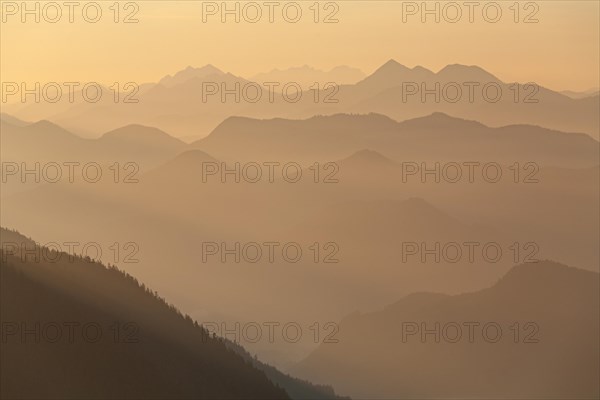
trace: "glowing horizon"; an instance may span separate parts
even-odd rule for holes
[[[110,3],[101,2],[103,14],[98,23],[87,23],[75,10],[73,23],[69,23],[65,7],[58,23],[47,22],[43,17],[54,18],[49,9],[36,24],[34,15],[26,15],[26,23],[21,22],[21,10],[11,10],[4,0],[2,4],[1,69],[2,81],[31,82],[91,81],[109,84],[116,81],[155,82],[188,66],[200,67],[209,64],[238,76],[249,78],[261,72],[307,65],[323,71],[342,65],[357,68],[369,75],[391,58],[408,67],[420,65],[435,72],[450,64],[477,65],[506,82],[534,82],[554,90],[586,91],[600,87],[598,72],[600,62],[599,3],[587,1],[565,2],[534,2],[538,8],[520,9],[518,18],[509,3],[501,1],[502,16],[497,23],[486,22],[476,7],[471,24],[464,8],[462,17],[455,23],[449,22],[453,11],[440,9],[440,23],[434,22],[435,15],[428,15],[425,23],[420,22],[421,13],[406,8],[409,2],[370,2],[367,9],[365,2],[320,2],[318,18],[312,2],[299,2],[304,13],[297,23],[288,23],[275,11],[273,24],[268,22],[265,7],[262,18],[255,24],[244,20],[243,3],[238,2],[241,18],[237,24],[233,14],[222,24],[219,10],[209,16],[206,2],[189,1],[177,2],[149,1],[135,2],[137,9],[121,6],[117,23]],[[121,23],[129,15],[139,23]],[[339,22],[322,23],[328,17]],[[523,23],[526,18],[539,22]],[[39,2],[41,11],[47,2]],[[228,2],[233,9],[235,2]]]

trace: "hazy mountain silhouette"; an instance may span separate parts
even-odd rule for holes
[[[125,82],[117,88],[104,86],[96,83],[86,89],[84,96],[82,83],[73,88],[72,97],[66,87],[62,88],[61,98],[53,100],[54,93],[51,89],[48,93],[41,96],[35,102],[33,95],[24,102],[16,96],[7,100],[16,100],[16,102],[3,104],[3,109],[14,117],[28,121],[50,120],[88,137],[96,137],[98,133],[110,129],[103,129],[103,121],[91,121],[73,126],[66,124],[61,120],[60,115],[67,113],[76,120],[83,113],[92,108],[97,108],[103,112],[109,112],[103,117],[111,120],[115,117],[111,114],[115,112],[115,95],[117,99],[117,104],[123,105],[122,111],[127,113],[135,110],[135,104],[123,103],[127,99],[137,99],[155,84],[134,84],[125,88]],[[118,126],[128,125],[125,123]]]
[[[493,184],[484,181],[481,174],[475,174],[473,183],[468,183],[467,173],[463,170],[461,181],[453,183],[441,178],[437,183],[432,174],[425,181],[419,172],[414,175],[404,176],[402,161],[382,161],[379,153],[368,152],[369,157],[362,156],[365,152],[361,151],[336,163],[340,167],[337,176],[340,183],[335,186],[336,198],[359,199],[366,201],[393,198],[403,199],[408,195],[423,198],[436,207],[442,209],[464,222],[492,227],[516,240],[535,241],[540,247],[547,258],[597,271],[600,260],[600,252],[596,244],[600,239],[599,221],[600,169],[598,165],[586,168],[545,167],[540,165],[531,177],[536,183],[523,183],[524,177],[530,174],[521,167],[519,183],[515,183],[510,165],[504,165],[503,180]],[[331,188],[326,194],[333,199]],[[427,168],[433,169],[433,163],[428,163]]]
[[[47,160],[55,161],[63,157],[55,157],[57,153],[64,157],[68,155],[78,157],[82,153],[82,149],[88,141],[47,120],[43,120],[37,122],[21,126],[13,125],[7,126],[3,126],[2,136],[0,139],[2,142],[1,152],[3,161],[26,161],[31,160],[40,161]]]
[[[49,119],[74,131],[83,132],[93,131],[97,134],[131,124],[151,125],[170,132],[177,137],[205,136],[222,120],[233,115],[261,118],[307,118],[317,114],[356,113],[380,113],[400,121],[437,112],[443,112],[457,117],[476,120],[491,126],[518,124],[536,125],[568,132],[583,132],[597,138],[600,127],[600,118],[597,113],[600,102],[598,94],[580,98],[576,98],[542,87],[525,83],[504,82],[480,67],[452,64],[435,73],[421,66],[409,68],[391,59],[364,79],[354,84],[339,83],[339,91],[321,87],[319,91],[306,88],[301,100],[291,102],[280,94],[280,89],[296,75],[303,76],[313,75],[313,70],[305,68],[277,71],[258,76],[275,80],[280,85],[272,99],[266,87],[262,88],[262,96],[256,100],[253,93],[237,99],[231,94],[222,99],[221,92],[222,85],[230,91],[239,83],[238,95],[243,96],[245,85],[257,79],[241,77],[224,72],[211,65],[200,68],[189,67],[173,76],[168,75],[156,84],[141,85],[136,97],[139,101],[134,104],[114,103],[112,91],[104,89],[102,100],[97,103],[66,104],[62,101],[55,104],[27,104],[5,109],[14,115],[28,120]],[[421,85],[430,90],[435,87],[436,83],[440,85],[440,101],[434,101],[434,95],[421,97]],[[446,85],[462,87],[462,95],[455,100],[453,91],[446,93],[442,88]],[[405,97],[403,83],[419,87],[418,94]],[[217,94],[203,97],[206,82],[219,88]],[[487,85],[494,85],[492,92],[485,93],[495,101],[486,100],[482,89]],[[324,75],[348,75],[346,70],[334,69]],[[477,84],[472,100],[465,83]],[[502,95],[496,100],[494,91],[499,88]],[[263,85],[262,79],[258,79],[258,85]]]
[[[202,183],[202,162],[215,160],[201,151],[185,152],[166,164],[140,176],[140,183],[120,189],[107,185],[90,188],[49,186],[4,199],[1,213],[6,224],[34,230],[41,239],[66,241],[69,237],[106,242],[136,240],[147,262],[142,269],[132,265],[122,265],[145,282],[179,299],[183,305],[192,307],[199,302],[215,312],[232,314],[240,319],[250,316],[259,320],[290,319],[302,321],[327,320],[358,307],[371,307],[386,303],[411,290],[430,288],[450,292],[473,289],[487,284],[505,270],[507,262],[485,267],[466,263],[444,267],[440,264],[415,262],[403,263],[399,246],[402,241],[517,240],[516,236],[465,223],[447,214],[441,200],[436,207],[420,199],[404,200],[409,192],[399,184],[393,197],[380,187],[375,190],[350,180],[349,169],[340,161],[340,182],[336,184],[313,184],[311,178],[295,184],[284,183],[279,176],[274,184],[256,183],[223,184],[217,175],[206,183]],[[317,241],[323,243],[334,241],[339,244],[338,264],[315,264],[308,258],[292,269],[287,263],[229,264],[222,269],[217,259],[202,265],[198,251],[203,241],[225,242],[242,241],[262,242],[275,239],[281,242],[294,241],[307,246]],[[368,161],[375,161],[373,171],[389,163],[372,154],[358,164],[360,171]],[[288,300],[285,309],[272,304],[273,296],[285,296],[295,292],[299,296]],[[220,288],[233,284],[238,294],[247,300],[237,303]],[[166,274],[162,263],[177,258],[176,273]],[[309,300],[300,295],[308,284],[317,285]],[[256,274],[257,268],[272,272],[268,281]],[[39,226],[39,220],[52,227],[51,233]],[[160,225],[160,235],[154,230]]]
[[[94,162],[102,168],[101,179],[108,180],[118,177],[119,181],[137,179],[137,175],[162,163],[187,149],[187,144],[155,128],[138,125],[129,125],[107,133],[96,139],[83,138],[51,122],[45,120],[21,126],[16,126],[2,120],[2,134],[0,138],[0,156],[5,163],[17,163],[17,173],[6,178],[2,185],[2,193],[3,197],[46,183],[46,180],[41,178],[43,170],[50,165],[59,166],[48,173],[52,177],[60,173],[60,182],[68,182],[70,177],[75,181],[83,181],[82,169]],[[21,174],[25,169],[35,172],[37,164],[40,177],[35,178],[33,173],[27,178],[23,178]],[[64,163],[79,163],[70,173]]]
[[[149,127],[138,125],[130,125],[106,133],[97,139],[98,147],[104,148],[106,152],[118,159],[136,154],[140,154],[143,158],[161,161],[168,157],[181,151],[187,147],[185,143],[156,128]]]
[[[473,81],[477,82],[498,81],[496,77],[477,66],[468,66],[457,64],[448,65],[440,70],[437,74],[421,66],[417,66],[413,68],[406,67],[395,60],[391,59],[366,78],[358,83],[357,86],[381,90],[387,89],[403,83],[412,82],[425,82],[435,77],[449,82],[454,81],[462,82],[467,78]]]
[[[436,285],[439,291],[471,290],[486,284],[501,271],[472,265],[464,276],[451,268],[443,269],[444,279],[432,279],[441,273],[439,265],[399,266],[400,254],[396,249],[400,241],[512,240],[522,242],[536,241],[540,247],[540,256],[595,270],[598,264],[598,166],[581,169],[540,167],[536,184],[515,184],[509,171],[505,169],[506,179],[496,184],[485,183],[479,176],[474,184],[421,183],[419,175],[403,183],[401,162],[419,160],[419,156],[453,160],[452,155],[433,157],[426,152],[442,137],[446,144],[438,147],[440,155],[456,148],[453,134],[467,142],[471,135],[483,138],[504,135],[475,122],[457,120],[441,115],[399,123],[383,116],[338,115],[331,117],[318,117],[305,121],[276,120],[262,121],[232,118],[230,122],[240,127],[215,131],[226,153],[232,148],[236,151],[228,158],[213,157],[214,153],[197,150],[187,151],[140,176],[140,183],[133,185],[96,185],[80,187],[49,185],[38,190],[6,198],[2,202],[3,221],[10,226],[22,227],[44,240],[77,238],[110,242],[134,238],[152,255],[151,264],[138,271],[145,281],[159,288],[178,288],[175,292],[196,295],[198,286],[181,274],[165,277],[158,260],[168,259],[161,247],[168,235],[171,250],[177,248],[178,268],[199,274],[197,249],[201,241],[280,240],[339,241],[342,262],[337,271],[344,271],[348,290],[337,292],[339,276],[322,277],[323,269],[315,270],[310,278],[331,284],[321,301],[336,292],[340,301],[358,305],[356,290],[364,293],[364,303],[390,302],[401,292]],[[311,161],[320,148],[323,160],[336,162],[339,167],[336,184],[313,184],[311,171],[304,169],[304,179],[296,184],[285,183],[278,173],[275,183],[233,183],[231,175],[227,184],[222,182],[219,173],[202,182],[203,162],[219,163],[227,159],[231,169],[239,154],[250,161]],[[350,143],[385,135],[393,140],[402,135],[393,131],[403,125],[423,150],[419,155],[417,143],[406,149],[407,155],[415,148],[415,155],[402,159],[388,156],[395,146],[374,146],[358,147],[356,155]],[[538,136],[583,142],[575,147],[588,151],[584,143],[595,141],[583,135],[569,135],[532,128],[532,143],[538,142]],[[252,273],[253,267],[244,271],[229,266],[209,275],[224,283]],[[404,208],[404,201],[411,197],[419,197],[432,206],[419,213]],[[474,140],[467,160],[483,160]],[[455,228],[447,229],[440,212],[456,221]],[[214,310],[220,308],[218,291],[206,301],[215,301]],[[569,147],[558,140],[554,146],[559,154]],[[367,278],[370,268],[380,269],[376,279]],[[206,294],[220,286],[206,281]],[[279,150],[260,157],[269,145]],[[524,160],[539,160],[534,145],[532,154]],[[265,293],[280,289],[262,281],[269,286]],[[259,296],[256,307],[269,299]],[[454,133],[441,131],[446,124]],[[519,154],[506,153],[508,160]],[[155,233],[155,226],[160,226],[162,234]],[[304,148],[295,144],[301,137]],[[489,157],[498,161],[490,148]],[[187,298],[181,300],[186,304],[194,304]],[[341,133],[330,138],[330,131]],[[236,310],[247,306],[233,305]],[[328,143],[329,149],[317,143]]]
[[[99,9],[67,16],[52,4],[2,3],[1,60],[0,162],[0,399],[119,399],[468,400],[600,399],[600,83],[598,49],[599,5],[583,0],[560,11],[562,0],[541,8],[536,1],[489,3],[358,1],[339,4],[328,0],[292,3],[180,1],[176,13],[163,3],[111,2]]]
[[[23,126],[30,124],[31,123],[22,120],[6,113],[2,112],[1,114],[0,112],[0,122],[1,124],[8,123],[9,125],[22,127]]]
[[[331,388],[311,384],[291,377],[251,357],[243,348],[226,340],[212,337],[200,326],[132,277],[112,267],[107,267],[92,260],[53,251],[36,261],[31,255],[34,248],[40,250],[34,242],[13,231],[2,229],[1,302],[3,324],[15,324],[33,328],[38,324],[92,323],[100,325],[104,334],[97,343],[91,343],[76,335],[70,343],[66,333],[57,343],[52,343],[39,336],[36,344],[34,335],[4,335],[1,358],[2,365],[2,397],[71,398],[287,398],[286,392],[281,387],[288,387],[294,398],[337,398]],[[30,256],[25,256],[18,250],[6,250],[15,243],[28,246]],[[125,327],[118,337],[109,329],[117,323]]]
[[[596,89],[591,89],[584,91],[569,91],[571,90],[561,91],[560,93],[565,95],[574,99],[578,99],[583,98],[596,96],[600,94],[600,92],[598,88],[594,88]]]
[[[179,84],[184,83],[189,80],[193,78],[200,78],[200,79],[215,75],[222,75],[225,73],[209,63],[203,67],[196,68],[189,66],[187,68],[176,73],[174,76],[168,75],[161,79],[158,83],[166,87],[172,87]]]
[[[411,69],[391,59],[380,67],[370,75],[356,84],[356,87],[361,89],[366,94],[370,93],[374,94],[390,87],[390,85],[396,82],[406,82],[421,81],[431,79],[435,74],[431,71],[420,66],[417,66]]]
[[[449,65],[434,73],[421,67],[408,68],[391,59],[371,75],[353,87],[348,85],[340,91],[340,103],[345,105],[345,111],[365,113],[372,112],[384,114],[399,120],[425,115],[438,111],[462,118],[473,119],[492,126],[515,124],[526,124],[572,132],[584,132],[598,139],[600,124],[599,117],[596,111],[600,105],[600,97],[596,94],[579,100],[537,85],[530,86],[526,83],[512,83],[504,82],[490,73],[477,66],[468,66],[457,64]],[[501,89],[501,96],[493,101],[485,100],[482,89],[487,83]],[[439,98],[436,102],[433,93],[422,98],[423,89],[432,91],[439,83]],[[452,86],[460,86],[462,91],[460,96],[456,95],[454,89],[445,94],[443,87],[448,84]],[[478,85],[471,100],[467,87],[463,85],[470,82]],[[407,95],[403,92],[415,89],[402,86],[408,85],[416,85],[418,92],[414,95]],[[487,93],[492,99],[497,95]]]
[[[118,154],[125,161],[138,160],[157,150],[139,175],[137,185],[116,185],[112,182],[70,185],[53,184],[12,195],[3,184],[2,223],[30,232],[43,241],[97,241],[106,244],[135,240],[143,253],[144,267],[119,265],[130,273],[160,291],[201,321],[208,311],[232,320],[297,320],[309,327],[315,320],[332,321],[355,309],[378,307],[414,290],[435,290],[452,293],[476,289],[488,285],[503,272],[512,256],[508,252],[501,264],[481,267],[477,264],[453,266],[430,263],[400,263],[399,241],[480,240],[538,242],[540,256],[597,271],[598,259],[598,143],[587,135],[562,133],[532,126],[490,127],[438,113],[400,123],[380,114],[317,116],[306,120],[229,118],[207,139],[188,146],[151,127],[129,126],[95,140],[81,139],[56,126],[39,124],[2,133],[2,153],[32,157],[33,150],[47,159],[113,160]],[[338,264],[315,264],[310,260],[293,266],[287,263],[234,264],[202,263],[198,252],[203,242],[274,241],[301,241],[305,247],[319,240],[321,244],[333,241],[339,243]],[[405,183],[402,179],[402,162],[438,162],[466,160],[501,162],[507,178],[493,185],[479,179],[474,183],[421,183],[419,175]],[[203,181],[204,164],[261,161],[302,162],[304,178],[294,185],[286,182],[278,171],[274,182],[223,182],[219,173]],[[287,352],[288,344],[249,345],[257,354],[276,354],[278,365],[294,362],[316,345],[308,341]],[[509,168],[516,161],[538,163],[537,184],[514,184]],[[336,184],[313,183],[313,164],[334,161],[338,167]],[[243,303],[222,291],[227,286],[246,299]],[[57,151],[52,144],[53,134],[66,144]],[[273,297],[289,298],[285,307],[272,301]],[[303,294],[309,284],[315,290],[308,300]],[[24,140],[37,134],[46,142]],[[177,273],[169,273],[163,265],[173,265]],[[428,204],[423,207],[408,207],[412,204]],[[12,146],[3,145],[10,138]]]
[[[340,392],[361,398],[429,398],[446,397],[469,398],[596,398],[599,394],[598,382],[599,332],[599,286],[598,274],[547,261],[542,263],[517,265],[492,287],[476,292],[452,296],[429,293],[412,294],[380,311],[366,314],[353,314],[341,321],[339,343],[328,346],[323,345],[293,370],[301,375],[313,380],[326,379]],[[455,338],[455,329],[435,343],[435,334],[429,334],[422,340],[421,333],[402,339],[403,323],[426,323],[426,328],[432,330],[437,321],[442,327],[447,323],[462,324],[469,321],[484,324],[494,322],[501,326],[503,334],[497,343],[486,342],[480,331],[475,330],[472,343],[466,330],[456,343],[451,343],[444,338]],[[519,335],[515,341],[514,332],[508,327],[519,322]],[[527,328],[523,328],[527,322],[536,323]]]
[[[317,116],[304,120],[290,120],[280,119],[260,120],[237,117],[227,118],[208,137],[192,143],[192,147],[203,150],[222,159],[251,160],[293,159],[299,161],[309,160],[340,159],[354,152],[367,148],[377,151],[394,160],[426,160],[445,161],[473,160],[502,162],[529,161],[534,160],[541,164],[573,167],[597,165],[599,143],[585,134],[569,134],[534,126],[519,125],[491,128],[477,122],[451,117],[442,113],[435,113],[428,116],[400,122],[378,114]]]
[[[2,160],[7,161],[34,162],[52,161],[53,162],[76,161],[97,162],[101,164],[105,162],[113,163],[118,161],[139,163],[142,169],[154,166],[174,156],[185,149],[187,145],[178,139],[172,137],[156,128],[137,125],[130,125],[108,132],[97,139],[83,138],[51,122],[45,120],[21,126],[14,125],[3,128],[2,137]]]

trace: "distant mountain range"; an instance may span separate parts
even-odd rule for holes
[[[464,161],[469,160],[505,162],[512,163],[516,161],[535,161],[540,164],[575,167],[598,165],[598,142],[585,134],[568,134],[535,126],[515,125],[493,128],[474,121],[451,117],[442,113],[435,113],[424,117],[398,122],[379,114],[317,116],[304,120],[271,119],[261,120],[242,117],[229,117],[205,138],[192,143],[192,147],[203,150],[219,158],[229,160],[250,160],[293,159],[301,161],[308,160],[340,159],[362,149],[372,149],[398,161]]]
[[[76,161],[101,163],[108,169],[115,161],[139,163],[136,184],[114,184],[109,172],[101,183],[22,184],[15,176],[2,185],[1,215],[3,225],[25,231],[44,241],[95,241],[107,244],[136,240],[145,263],[119,266],[157,290],[201,321],[210,312],[227,321],[249,319],[277,320],[293,319],[307,324],[335,320],[356,309],[380,307],[414,291],[431,290],[453,294],[487,286],[514,264],[510,250],[498,264],[402,263],[398,247],[400,241],[498,241],[506,248],[513,242],[535,242],[540,248],[535,258],[550,259],[594,271],[598,269],[599,142],[586,134],[562,132],[530,125],[513,125],[496,128],[438,112],[426,116],[398,122],[381,114],[338,114],[300,119],[258,119],[241,116],[226,118],[208,137],[188,144],[155,127],[136,125],[122,126],[91,140],[46,120],[30,124],[3,114],[0,152],[3,162],[28,163]],[[299,264],[273,263],[220,265],[200,262],[201,242],[272,241],[337,242],[341,263],[324,265],[307,261]],[[278,173],[274,182],[224,184],[217,178],[203,183],[202,174],[204,163],[264,162],[301,162],[305,179],[292,185]],[[403,182],[403,163],[498,162],[507,178],[492,184],[478,179],[475,183],[423,182],[416,176],[408,182]],[[292,346],[248,344],[251,351],[288,366],[316,346],[310,339]],[[313,183],[314,163],[335,163],[337,184]],[[532,161],[537,184],[514,182],[511,167]],[[240,297],[230,297],[223,287],[236,292]],[[286,302],[274,303],[272,298],[287,298]],[[313,290],[311,296],[304,296],[309,285]]]
[[[397,161],[465,161],[469,160],[502,162],[533,161],[541,165],[573,167],[589,167],[599,164],[599,142],[586,135],[560,132],[535,126],[517,125],[492,128],[477,122],[452,117],[442,113],[435,113],[427,116],[399,122],[378,114],[358,115],[340,114],[328,116],[317,116],[302,120],[273,119],[261,120],[244,117],[231,117],[222,122],[206,138],[187,144],[156,128],[138,125],[130,125],[107,132],[97,139],[84,139],[47,120],[17,126],[2,118],[2,158],[6,161],[41,161],[84,160],[100,162],[130,161],[139,163],[143,169],[153,167],[186,150],[198,148],[219,159],[237,161],[262,160],[282,160],[312,163],[318,160],[338,160],[364,149],[371,149]]]
[[[243,146],[257,157],[248,159],[260,163],[259,152],[269,143],[280,146],[274,138],[278,133],[286,137],[287,126],[300,126],[288,132],[307,137],[305,154],[298,145],[263,160],[287,162],[315,156],[314,149],[324,148],[323,161],[333,161],[339,167],[336,184],[313,183],[310,163],[304,165],[303,180],[295,184],[286,183],[278,173],[274,183],[222,183],[218,174],[203,183],[202,174],[204,162],[221,164],[225,159],[187,145],[184,151],[138,174],[138,184],[49,184],[3,197],[1,207],[3,224],[31,232],[41,240],[113,243],[136,240],[145,266],[122,264],[123,268],[181,305],[196,311],[193,317],[201,319],[206,310],[235,318],[315,320],[327,321],[361,307],[379,307],[415,290],[434,290],[447,293],[470,291],[488,285],[514,263],[511,243],[535,242],[540,246],[535,259],[551,259],[597,272],[598,264],[598,164],[588,157],[589,166],[574,168],[566,161],[559,167],[540,165],[535,184],[515,183],[508,169],[504,180],[493,185],[478,179],[473,183],[422,183],[419,177],[403,183],[402,161],[373,150],[344,148],[344,157],[334,158],[339,149],[317,145],[319,136],[330,135],[314,121],[347,128],[347,137],[377,136],[365,121],[380,120],[381,132],[391,138],[404,135],[397,122],[382,116],[336,116],[304,121],[251,121],[248,125],[251,139],[236,146],[244,131],[231,130],[235,135],[227,139],[227,130],[219,140],[230,140],[231,148],[240,153]],[[339,264],[315,264],[309,260],[293,266],[285,263],[234,264],[200,263],[201,243],[275,240],[307,243],[335,241],[339,246]],[[498,264],[467,263],[401,262],[400,242],[461,242],[475,240],[500,242],[506,254]],[[546,132],[542,136],[540,148],[589,151],[587,142],[597,143],[587,136]],[[481,129],[493,136],[496,129],[483,128],[477,123],[451,119],[447,125],[468,136]],[[421,126],[414,137],[435,133],[435,118],[404,122]],[[240,303],[222,290],[225,286],[247,299]],[[568,143],[582,141],[578,146],[547,144],[564,137]],[[273,297],[287,297],[285,306],[272,303]],[[457,151],[452,145],[453,133],[448,133],[447,151]],[[315,289],[310,297],[302,296],[308,284]],[[481,154],[474,140],[473,157]],[[238,161],[233,153],[228,164]],[[251,346],[260,355],[263,349]],[[263,123],[273,129],[261,129]],[[532,155],[538,154],[532,145]]]
[[[82,161],[94,161],[100,163],[113,163],[119,161],[130,161],[140,163],[142,168],[156,165],[186,149],[188,145],[180,140],[156,128],[138,125],[130,125],[118,128],[104,134],[96,139],[83,138],[51,122],[44,120],[29,124],[15,125],[2,118],[1,154],[3,161],[35,161],[39,162]]]
[[[420,117],[436,112],[443,112],[457,117],[476,120],[490,126],[529,124],[562,131],[587,133],[595,138],[599,138],[600,118],[597,112],[600,102],[598,93],[583,95],[556,92],[532,83],[505,82],[479,67],[454,64],[446,66],[436,73],[420,66],[409,68],[391,59],[370,75],[357,81],[360,73],[347,67],[340,67],[327,72],[318,71],[306,66],[245,78],[224,72],[211,65],[200,68],[189,67],[172,75],[166,76],[157,83],[142,84],[135,94],[136,103],[114,103],[112,90],[104,87],[102,99],[96,103],[88,103],[81,100],[71,104],[65,98],[56,103],[11,104],[5,107],[6,112],[28,121],[47,119],[88,136],[93,136],[128,124],[137,124],[154,126],[180,137],[201,137],[206,135],[224,119],[234,115],[256,118],[307,118],[317,114],[356,113],[379,113],[398,120]],[[300,100],[288,101],[281,93],[283,86],[291,82],[300,83],[304,92]],[[265,82],[279,83],[273,96],[269,96]],[[338,87],[325,87],[323,81],[334,81]],[[263,94],[257,98],[255,82]],[[222,88],[231,92],[222,98]],[[312,80],[319,83],[317,87],[307,84]],[[120,95],[132,94],[131,89]]]

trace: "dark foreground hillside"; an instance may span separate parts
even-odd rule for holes
[[[271,382],[265,374],[228,347],[223,340],[209,337],[206,331],[128,275],[90,260],[34,247],[34,243],[20,235],[3,229],[0,280],[1,307],[0,312],[2,326],[0,366],[1,370],[0,393],[2,399],[33,398],[107,399],[122,398],[232,399],[237,398],[284,399],[289,397],[285,391]],[[12,243],[28,243],[27,254],[23,257]]]

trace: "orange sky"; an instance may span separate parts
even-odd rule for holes
[[[114,23],[113,1],[100,1],[102,16],[96,24],[83,20],[81,7],[75,10],[73,23],[68,23],[68,8],[61,7],[62,17],[56,24],[43,19],[53,19],[56,13],[49,7],[44,14],[42,1],[39,24],[31,14],[25,23],[21,22],[21,10],[14,10],[21,2],[2,1],[1,48],[1,81],[32,82],[96,81],[106,83],[126,81],[144,82],[157,80],[189,65],[200,66],[210,63],[234,74],[249,77],[259,72],[307,64],[322,69],[343,65],[355,66],[368,74],[391,57],[408,66],[422,65],[436,71],[447,64],[455,63],[480,65],[505,81],[531,81],[558,90],[583,90],[599,86],[599,12],[599,1],[537,1],[526,7],[522,1],[517,24],[512,1],[498,1],[503,14],[498,23],[485,22],[482,9],[484,2],[474,9],[473,22],[469,22],[468,7],[461,6],[462,18],[455,24],[443,19],[454,17],[456,11],[448,7],[437,24],[431,15],[425,24],[420,21],[421,14],[407,15],[403,23],[403,7],[410,12],[411,2],[372,1],[323,2],[319,4],[319,23],[314,23],[314,1],[298,1],[302,16],[297,23],[285,22],[282,10],[286,2],[279,2],[274,11],[274,23],[268,23],[269,10],[264,1],[257,1],[263,14],[260,22],[233,21],[233,14],[225,24],[220,21],[220,14],[207,16],[203,23],[203,8],[210,10],[211,2],[189,1],[140,1],[125,8],[126,2],[121,2],[119,21],[134,11],[139,23]],[[523,23],[524,18],[532,12],[539,23]],[[332,12],[338,23],[322,23],[323,19]],[[246,5],[246,16],[253,19],[256,9]],[[287,5],[290,18],[294,18],[295,6]],[[494,17],[495,8],[488,8],[488,16]],[[94,18],[93,6],[86,15]],[[228,7],[234,8],[236,2],[228,2]],[[242,11],[246,2],[238,2]],[[32,10],[35,2],[28,2]]]

